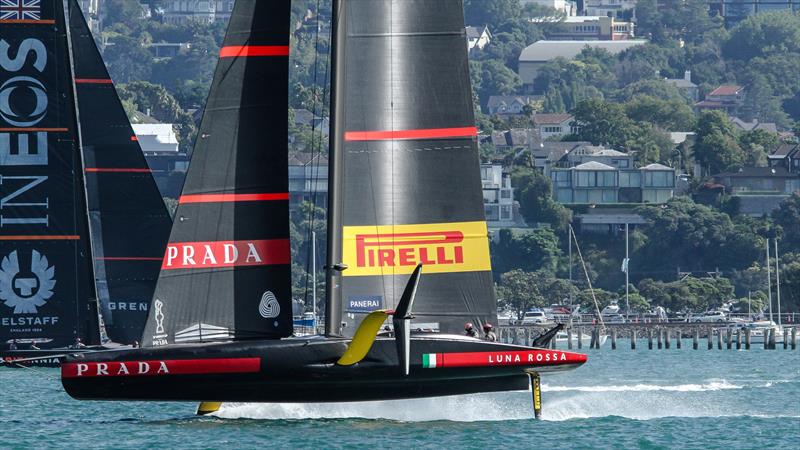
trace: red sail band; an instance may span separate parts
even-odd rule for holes
[[[289,193],[261,193],[259,194],[208,194],[182,195],[179,200],[179,204],[198,203],[234,202],[261,201],[289,201]]]
[[[457,128],[443,128],[427,129],[405,130],[371,131],[346,131],[344,137],[345,141],[371,141],[394,140],[434,139],[477,137],[477,127],[459,127]]]
[[[80,78],[82,79],[75,79],[75,83],[78,84],[113,84],[113,81],[110,79],[84,79]]]
[[[74,378],[117,377],[187,375],[223,374],[244,373],[254,373],[260,371],[260,358],[215,358],[211,359],[161,360],[106,362],[65,363],[61,365],[61,379]]]
[[[237,267],[277,265],[290,265],[290,246],[289,239],[274,239],[270,240],[251,240],[196,242],[169,243],[162,264],[162,270],[226,268]]]
[[[226,46],[221,48],[220,53],[220,58],[245,57],[286,56],[289,56],[289,46]]]
[[[151,173],[151,169],[133,168],[86,168],[85,171],[89,173]]]

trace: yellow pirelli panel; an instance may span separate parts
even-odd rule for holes
[[[418,263],[424,264],[423,272],[427,274],[485,271],[491,271],[487,226],[484,221],[450,223],[378,226],[347,226],[343,228],[343,261],[348,267],[342,274],[347,277],[356,276],[379,276],[411,274]]]

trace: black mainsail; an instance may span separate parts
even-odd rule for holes
[[[74,55],[74,68],[88,196],[89,214],[92,232],[94,264],[99,302],[107,333],[112,341],[128,344],[141,338],[172,223],[171,219],[84,17],[76,0],[69,0],[70,37]]]
[[[75,100],[70,48],[62,0],[42,0],[35,2],[20,2],[18,7],[0,6],[0,198],[0,343],[34,343],[41,348],[63,347],[80,337],[86,344],[99,341],[98,320],[92,270],[85,192]]]
[[[479,162],[461,0],[349,0],[340,2],[335,21],[334,119],[330,203],[330,267],[342,263],[347,269],[329,272],[328,335],[351,334],[362,317],[374,309],[395,309],[409,276],[419,262],[424,266],[414,307],[417,327],[460,333],[465,322],[495,322],[496,310],[479,169]],[[340,331],[340,316],[348,326]]]
[[[276,1],[238,1],[234,7],[175,219],[143,338],[143,346],[155,346],[178,343],[285,337],[292,334],[290,247],[289,243],[287,123],[288,119],[288,72],[290,0]]]

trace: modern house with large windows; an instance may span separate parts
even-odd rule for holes
[[[665,203],[674,195],[676,173],[675,169],[659,164],[653,164],[637,169],[622,169],[595,161],[590,161],[568,169],[552,169],[553,195],[557,202],[565,204],[618,204]]]

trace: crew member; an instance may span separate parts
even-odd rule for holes
[[[73,345],[72,348],[75,349],[85,348],[86,347],[85,344],[83,344],[80,338],[81,337],[76,337]]]
[[[474,326],[471,322],[467,322],[465,325],[464,330],[465,328],[465,334],[470,337],[479,337],[478,335],[478,331],[476,330]]]
[[[13,339],[9,345],[9,350],[17,350],[17,346],[16,339]]]
[[[139,342],[136,339],[134,342],[133,340],[132,347],[135,348],[139,348],[140,346]]]
[[[484,339],[484,340],[492,342],[497,342],[497,336],[495,332],[494,333],[492,324],[487,322],[483,326],[483,330],[485,334]]]

